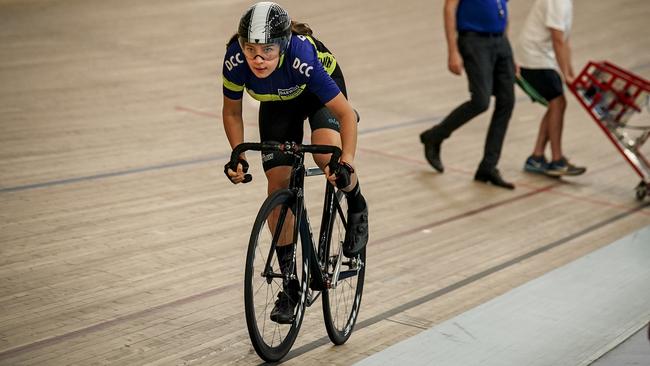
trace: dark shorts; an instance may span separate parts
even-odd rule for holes
[[[535,90],[549,102],[554,99],[564,94],[563,83],[561,78],[557,71],[550,69],[529,69],[521,67],[520,71],[522,78],[528,82]]]
[[[327,107],[323,104],[315,94],[305,90],[301,95],[294,99],[286,101],[278,101],[260,102],[259,121],[260,141],[265,142],[271,141],[280,142],[292,142],[301,143],[303,139],[303,130],[304,120],[308,118],[311,130],[313,131],[320,128],[327,128],[340,132],[340,123]],[[262,163],[265,171],[278,166],[290,166],[294,163],[291,156],[278,152],[268,152],[262,151]],[[343,94],[347,97],[344,78],[338,65],[331,76]]]

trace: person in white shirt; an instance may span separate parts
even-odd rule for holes
[[[574,72],[571,61],[571,52],[569,38],[572,24],[573,10],[573,0],[536,0],[527,18],[520,35],[517,55],[520,68],[520,76],[548,101],[548,106],[546,112],[542,118],[538,135],[532,155],[526,161],[524,167],[525,171],[553,176],[576,175],[584,174],[586,167],[579,167],[569,163],[562,153],[561,141],[566,105],[566,100],[564,93],[563,82],[569,84],[574,80]],[[551,158],[550,164],[545,157],[545,148],[550,142]]]

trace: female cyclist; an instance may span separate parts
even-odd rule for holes
[[[348,228],[344,242],[344,254],[349,257],[354,256],[366,245],[368,238],[368,210],[365,200],[360,191],[358,178],[354,169],[358,117],[348,102],[343,74],[334,56],[313,34],[312,30],[304,23],[293,22],[286,11],[278,4],[271,2],[259,2],[248,9],[240,19],[237,33],[228,41],[223,68],[223,121],[225,131],[232,149],[244,141],[242,110],[243,89],[260,102],[259,115],[260,141],[302,142],[304,119],[309,118],[312,144],[335,145],[342,149],[341,166],[347,170],[347,174],[331,175],[328,167],[329,155],[314,155],[315,162],[326,174],[328,180],[344,191],[348,202]],[[267,178],[269,195],[277,190],[288,187],[292,161],[286,154],[262,151],[262,164]],[[298,281],[286,283],[271,314],[271,320],[280,323],[291,323],[293,310],[299,296]],[[282,273],[286,274],[292,262],[293,250],[293,234],[284,229],[276,249]],[[242,183],[249,165],[243,153],[236,167],[227,163],[223,170],[232,183]]]

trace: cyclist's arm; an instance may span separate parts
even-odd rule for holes
[[[342,144],[342,153],[341,160],[352,164],[354,160],[356,150],[357,138],[357,125],[356,114],[343,94],[339,92],[339,94],[325,104],[340,122],[340,132]]]
[[[223,99],[222,118],[225,132],[231,147],[233,149],[238,145],[244,141],[244,133],[242,113],[242,99],[234,100],[224,96]]]
[[[243,142],[244,138],[242,111],[242,99],[234,100],[224,96],[222,114],[225,133],[233,150],[238,145]],[[225,172],[233,183],[242,183],[245,179],[245,168],[246,162],[242,164],[237,164],[237,169],[234,171],[226,166]],[[246,160],[244,152],[242,153],[239,158]]]

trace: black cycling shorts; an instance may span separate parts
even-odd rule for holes
[[[564,94],[563,83],[561,78],[557,71],[550,69],[529,69],[521,67],[520,70],[521,76],[542,96],[549,102],[554,99]]]
[[[304,121],[307,117],[312,131],[321,128],[328,128],[340,132],[340,123],[331,112],[319,99],[316,95],[308,91],[305,91],[296,98],[286,101],[275,101],[261,102],[259,110],[259,121],[260,141],[265,142],[291,142],[302,143],[303,137],[303,127]],[[278,152],[262,151],[262,163],[265,171],[278,166],[291,166],[293,161],[291,156]],[[338,65],[331,76],[343,94],[347,97],[344,78]]]

